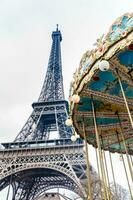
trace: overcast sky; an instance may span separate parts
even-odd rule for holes
[[[92,49],[93,45],[98,37],[107,32],[110,26],[116,19],[118,17],[127,12],[132,12],[133,8],[133,0],[56,0],[0,0],[0,141],[12,141],[25,123],[32,110],[31,105],[33,102],[37,100],[43,83],[47,66],[51,45],[51,33],[56,27],[57,22],[63,38],[62,45],[62,60],[63,66],[64,88],[67,100],[68,96],[69,86],[74,72],[78,66],[83,53],[88,49]]]

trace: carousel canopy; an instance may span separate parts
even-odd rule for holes
[[[125,153],[125,144],[129,154],[133,154],[133,127],[131,122],[133,114],[133,13],[128,13],[117,19],[112,25],[109,30],[108,34],[99,38],[96,43],[96,48],[90,51],[87,51],[83,56],[80,63],[79,67],[75,72],[73,81],[71,82],[70,95],[70,114],[72,117],[73,124],[77,133],[79,134],[81,138],[84,138],[83,128],[83,124],[84,124],[87,140],[87,142],[97,148],[96,133],[94,123],[94,117],[92,107],[92,102],[93,102],[98,132],[100,140],[100,144],[102,149],[111,151],[112,152],[116,152]],[[72,98],[75,94],[81,98],[75,103]],[[125,95],[125,101],[123,96],[123,95]],[[127,105],[124,104],[126,100]],[[129,110],[127,112],[127,106]]]

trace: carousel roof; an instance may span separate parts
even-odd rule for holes
[[[129,152],[129,153],[133,155],[133,129],[130,122],[124,100],[122,94],[121,87],[118,80],[118,72],[131,114],[133,114],[133,13],[127,13],[122,16],[115,21],[110,28],[108,34],[99,38],[96,43],[96,48],[90,51],[87,51],[83,56],[80,62],[79,68],[75,72],[73,81],[71,82],[70,95],[70,112],[76,131],[82,138],[84,137],[83,132],[82,121],[85,125],[85,129],[87,136],[87,141],[95,147],[97,147],[95,130],[94,125],[94,121],[92,113],[92,96],[95,108],[96,120],[99,132],[101,148],[105,150],[109,150],[112,152],[118,152],[125,153],[125,148],[123,144],[123,136]],[[74,94],[78,94],[80,97],[80,103],[74,104],[71,100],[71,98]],[[102,63],[109,62],[109,70],[99,68]]]

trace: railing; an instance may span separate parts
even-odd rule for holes
[[[83,143],[82,141],[79,137],[76,141],[77,142],[72,142],[71,139],[55,139],[47,140],[29,141],[19,142],[5,143],[1,143],[0,147],[0,151],[7,150],[14,150],[12,149],[16,150],[19,149],[40,148],[50,148],[61,147],[63,148],[65,146],[76,146],[77,148],[77,145],[81,145],[82,147]]]

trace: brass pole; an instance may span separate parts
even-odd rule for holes
[[[126,166],[122,153],[121,155],[122,159],[125,172],[127,180],[128,185],[131,198],[132,200],[133,198],[132,193],[129,181],[127,172],[126,167]]]
[[[103,156],[105,167],[106,177],[104,178],[107,178],[107,183],[108,187],[107,190],[108,188],[109,198],[111,198],[111,192],[110,187],[109,176],[107,164],[106,158],[104,150],[102,150]],[[104,145],[102,136],[101,134],[101,138],[103,149],[104,147]]]
[[[113,165],[112,158],[110,151],[109,140],[109,135],[108,137],[108,148],[109,156],[111,167],[112,174],[113,178],[113,181],[114,183],[116,196],[118,196],[117,191],[116,183],[115,178]]]
[[[100,173],[99,164],[97,152],[97,148],[95,148],[96,159],[97,163],[97,167],[99,179],[100,181]],[[102,189],[102,185],[100,183],[100,186],[101,198],[103,198]]]
[[[91,181],[90,166],[89,156],[88,149],[87,140],[85,128],[84,123],[84,119],[83,121],[83,131],[85,142],[85,149],[86,159],[87,171],[88,185],[88,189],[89,195],[87,196],[87,200],[93,200],[92,196],[91,185]]]
[[[133,164],[132,155],[130,153],[130,144],[128,142],[127,146],[129,154],[129,156],[131,163],[131,164],[133,168]]]
[[[116,198],[118,196],[117,191],[116,183],[115,178],[113,166],[112,157],[110,151],[109,152],[109,156],[110,160],[111,168],[113,179],[114,184],[115,188]]]
[[[102,151],[103,153],[103,155],[105,166],[107,178],[107,182],[110,189],[109,178],[109,177],[107,165],[105,153],[106,152]],[[101,139],[103,147],[104,149],[104,145],[102,136],[101,134]]]
[[[116,70],[118,77],[119,84],[122,92],[123,97],[126,107],[128,114],[131,124],[131,125],[133,129],[133,122],[130,110],[128,104],[127,100],[126,99],[126,98],[122,84],[121,79],[118,73],[118,70]]]
[[[133,160],[131,155],[130,154],[130,159],[133,167]]]
[[[126,168],[125,162],[123,156],[122,152],[120,155],[121,155],[123,163],[124,168],[127,181],[127,183],[128,185],[131,198],[132,200],[133,198],[132,193],[129,180],[128,175]],[[117,136],[120,149],[121,149],[121,144],[119,138],[118,132],[116,132],[116,136]]]
[[[99,156],[100,166],[101,174],[103,182],[104,188],[104,196],[105,200],[107,200],[105,199],[109,200],[109,197],[106,183],[105,174],[103,164],[103,155],[102,154],[100,142],[98,130],[96,120],[96,116],[94,106],[93,97],[92,100],[92,108],[93,116],[95,131],[96,135],[96,139],[97,143]]]
[[[133,175],[132,166],[131,165],[129,156],[127,148],[125,141],[124,134],[123,133],[123,129],[119,115],[118,111],[117,113],[116,113],[119,121],[120,127],[120,132],[122,139],[125,150],[126,154],[127,161],[128,163],[129,169],[131,176],[132,182],[133,180]]]

